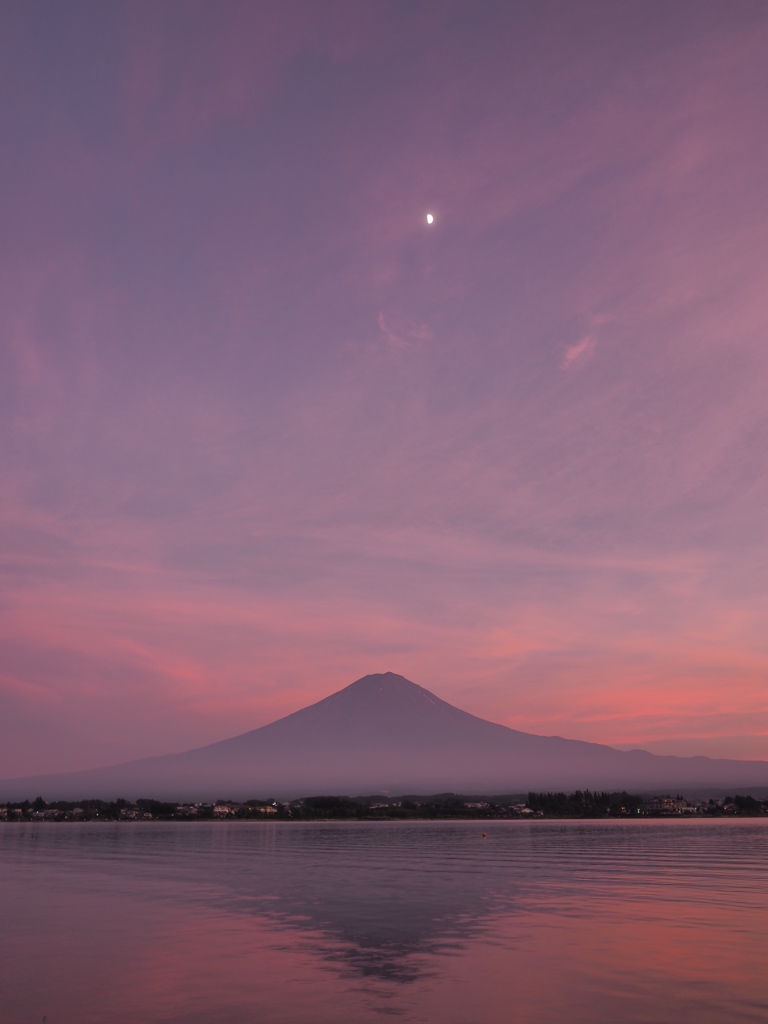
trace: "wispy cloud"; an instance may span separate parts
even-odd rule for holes
[[[427,324],[418,324],[406,318],[400,318],[394,321],[390,321],[385,317],[384,313],[380,311],[377,318],[377,322],[381,333],[391,346],[402,349],[407,347],[413,342],[430,340],[433,336],[431,330]]]
[[[566,349],[562,364],[564,369],[568,369],[578,361],[584,361],[590,359],[594,354],[598,341],[596,333],[591,333],[586,335]]]

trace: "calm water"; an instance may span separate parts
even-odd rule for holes
[[[130,1024],[209,1024],[399,1021],[462,1024],[473,1022],[727,1022],[768,1020],[768,821],[574,823],[570,822],[309,824],[241,823],[0,826],[0,1019],[8,1024]]]

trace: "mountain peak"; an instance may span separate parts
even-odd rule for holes
[[[372,673],[364,676],[349,685],[356,687],[363,685],[369,686],[372,685],[403,682],[411,686],[417,686],[405,677],[399,674],[389,671],[381,673]]]
[[[400,715],[406,718],[415,714],[433,713],[438,709],[461,715],[466,714],[443,701],[434,694],[397,673],[389,672],[366,675],[308,708],[295,714],[299,715],[316,712],[332,711],[335,715],[342,708],[346,714],[362,714],[378,716],[388,713],[396,717]]]
[[[341,693],[352,690],[359,691],[369,691],[399,689],[403,690],[422,691],[421,687],[399,674],[388,671],[381,673],[373,673],[364,676],[337,692]]]

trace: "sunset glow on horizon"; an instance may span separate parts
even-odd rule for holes
[[[195,747],[263,725],[373,672],[395,671],[473,714],[520,729],[668,753],[768,759],[768,454],[767,6],[757,2],[414,3],[200,2],[116,5],[8,2],[0,12],[0,114],[3,130],[0,308],[0,777],[84,768]]]

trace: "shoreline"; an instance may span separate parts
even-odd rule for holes
[[[117,800],[45,801],[42,797],[0,805],[0,824],[31,823],[131,822],[280,821],[475,821],[479,822],[541,820],[609,821],[613,820],[754,818],[768,817],[768,802],[737,794],[720,799],[690,801],[680,796],[642,796],[623,793],[593,793],[587,790],[571,793],[530,793],[525,797],[482,797],[453,794],[441,794],[425,797],[407,796],[398,798],[315,796],[287,802],[254,799],[244,802],[221,800],[210,803],[178,803],[142,798],[135,801]]]

